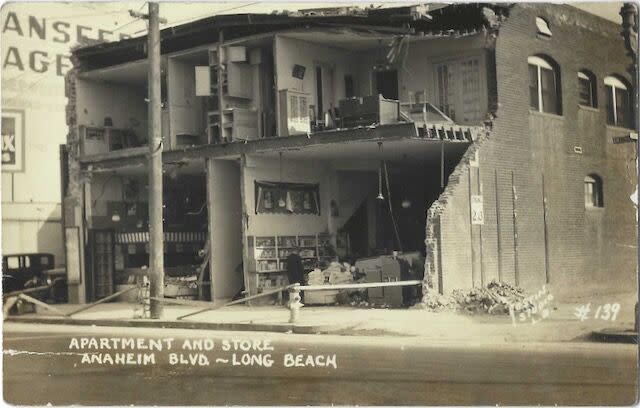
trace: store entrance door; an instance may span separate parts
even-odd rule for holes
[[[89,232],[89,276],[87,292],[90,298],[88,301],[95,301],[105,297],[114,293],[115,267],[115,235],[113,230],[105,230],[91,229]]]

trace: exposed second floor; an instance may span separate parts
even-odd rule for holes
[[[348,132],[353,129],[413,123],[416,136],[469,141],[473,138],[464,128],[481,125],[496,112],[498,81],[496,75],[495,38],[505,7],[479,5],[390,8],[383,14],[364,9],[325,9],[292,16],[269,15],[233,16],[210,23],[195,37],[184,27],[163,36],[162,67],[162,131],[165,150],[177,150],[192,146],[253,142],[264,139],[304,135],[308,137],[329,132]],[[80,136],[80,151],[83,156],[100,156],[124,150],[145,149],[148,130],[147,59],[131,57],[144,42],[139,39],[131,39],[118,46],[80,50],[77,55],[82,62],[74,77],[75,97],[72,103]],[[596,77],[586,64],[578,73],[558,64],[552,56],[532,51],[528,57],[514,62],[514,71],[529,70],[529,83],[514,91],[532,111],[560,115],[568,102],[592,111],[600,105],[606,109],[608,126],[631,127],[632,85],[614,71],[607,77]],[[554,27],[545,26],[533,13],[530,19],[531,37],[544,44]],[[562,95],[568,90],[576,102]],[[500,66],[500,73],[508,72],[510,67]],[[239,18],[249,25],[239,25]]]

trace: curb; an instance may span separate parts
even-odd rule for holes
[[[604,329],[600,330],[591,332],[591,338],[596,341],[604,342],[609,343],[624,343],[637,344],[638,333],[632,329]]]
[[[50,317],[13,317],[4,318],[5,322],[64,325],[87,326],[118,327],[151,328],[162,328],[200,330],[229,331],[250,331],[303,334],[326,334],[351,328],[358,323],[342,324],[326,324],[310,325],[287,323],[216,323],[170,320],[172,321],[142,319],[130,320],[102,319],[78,319]]]

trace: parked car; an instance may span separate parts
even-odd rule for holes
[[[51,289],[44,289],[40,291],[29,293],[29,295],[43,301],[58,303],[67,301],[67,295],[66,272],[64,269],[55,269],[54,255],[47,253],[28,253],[20,254],[4,255],[2,261],[2,286],[3,294],[5,294],[26,289],[49,285]]]

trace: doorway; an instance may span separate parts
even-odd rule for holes
[[[114,293],[115,271],[115,235],[113,229],[89,229],[89,279],[87,279],[87,287],[88,301],[95,301],[110,295]]]
[[[332,111],[334,106],[334,71],[333,67],[325,63],[316,62],[315,69],[316,113],[318,120],[327,125],[324,121],[325,119],[325,113],[328,111]],[[335,112],[331,112],[332,115]]]
[[[375,74],[376,90],[378,95],[382,94],[384,98],[389,99],[398,100],[399,93],[398,86],[398,75],[397,70],[389,70],[387,71],[377,71]]]

